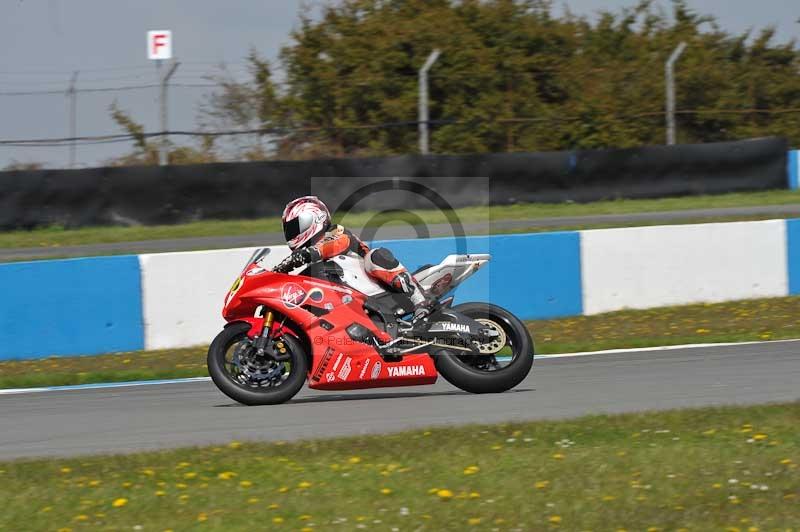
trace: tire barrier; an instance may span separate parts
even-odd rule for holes
[[[331,205],[340,205],[350,192],[380,180],[397,177],[419,181],[446,198],[452,207],[523,202],[586,202],[604,199],[657,197],[787,188],[787,147],[785,139],[768,138],[742,141],[694,145],[656,146],[617,150],[459,155],[404,156],[379,158],[249,162],[157,167],[110,167],[75,170],[51,170],[0,172],[0,230],[55,225],[70,227],[111,225],[172,224],[208,219],[258,218],[278,215],[289,200],[314,191]],[[355,206],[356,210],[430,208],[423,198],[409,193],[398,202],[396,195],[388,206],[380,203],[380,198],[367,198]]]

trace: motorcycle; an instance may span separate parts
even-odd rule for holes
[[[414,306],[406,295],[386,290],[368,275],[360,258],[344,255],[310,265],[297,274],[275,273],[267,265],[270,248],[255,251],[227,294],[222,313],[227,324],[210,345],[207,360],[209,374],[218,388],[233,400],[248,405],[280,404],[292,398],[308,380],[309,389],[342,390],[434,384],[439,374],[456,387],[471,393],[500,393],[518,385],[531,371],[535,347],[526,326],[510,312],[494,304],[473,302],[453,305],[453,297],[446,295],[491,260],[489,254],[449,255],[438,265],[425,265],[412,274],[426,293],[437,300],[426,318],[411,322]]]

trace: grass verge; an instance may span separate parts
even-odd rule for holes
[[[232,443],[222,446],[125,455],[0,463],[0,530],[256,530],[498,530],[793,530],[800,522],[800,444],[797,438],[800,403],[747,407],[710,408],[611,416],[594,416],[571,420],[424,430],[396,434],[282,444]]]
[[[758,341],[800,338],[800,296],[711,304],[701,304],[641,310],[629,310],[597,315],[527,322],[536,343],[537,353],[546,354],[696,343]],[[78,357],[55,357],[37,360],[0,362],[0,388],[15,388],[203,376],[207,375],[205,363],[206,346],[190,348]]]
[[[787,190],[643,200],[625,200],[603,201],[584,204],[565,203],[559,204],[524,204],[508,206],[482,207],[471,207],[460,209],[456,212],[463,223],[478,223],[493,220],[526,220],[530,219],[609,214],[623,214],[695,209],[797,204],[798,193]],[[0,233],[0,248],[54,247],[106,243],[197,237],[248,235],[282,231],[279,217],[253,220],[204,221],[186,224],[162,226],[112,227],[93,227],[69,230],[58,227],[41,228],[29,231],[15,231]],[[362,227],[367,224],[379,226],[386,224],[387,216],[376,216],[372,213],[359,213],[346,216],[344,223],[354,227]],[[414,213],[427,224],[448,223],[444,212],[422,210]],[[728,217],[725,220],[758,219],[764,216]],[[564,224],[564,227],[575,228],[579,226]],[[712,221],[705,217],[695,221]],[[535,228],[539,230],[552,230],[555,228]],[[599,228],[610,225],[594,224]]]

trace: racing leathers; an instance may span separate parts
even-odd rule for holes
[[[317,242],[296,250],[273,269],[274,272],[287,273],[299,267],[352,252],[363,259],[366,272],[377,281],[391,290],[406,294],[415,306],[415,320],[428,314],[430,302],[426,298],[421,287],[408,271],[387,248],[371,249],[351,232],[340,225],[333,225]]]

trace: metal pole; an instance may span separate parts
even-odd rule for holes
[[[168,72],[161,78],[160,87],[160,116],[161,138],[159,153],[159,165],[164,167],[168,162],[168,154],[169,142],[167,133],[168,129],[168,115],[167,92],[169,80],[179,66],[180,62],[174,62]]]
[[[428,132],[428,121],[429,117],[428,108],[428,79],[427,75],[428,71],[438,58],[440,54],[440,50],[434,49],[427,59],[423,66],[419,71],[419,90],[418,113],[419,143],[420,154],[427,155],[429,151]]]
[[[665,65],[666,89],[666,125],[667,131],[666,133],[668,145],[674,145],[676,141],[675,138],[676,134],[675,117],[675,95],[674,72],[674,64],[681,56],[687,46],[685,42],[681,42],[669,57]]]
[[[76,109],[77,103],[76,84],[79,73],[79,71],[74,71],[71,78],[69,87],[67,94],[70,100],[69,103],[69,135],[70,139],[69,154],[69,168],[75,168],[76,160],[76,147],[77,127],[77,114]]]

